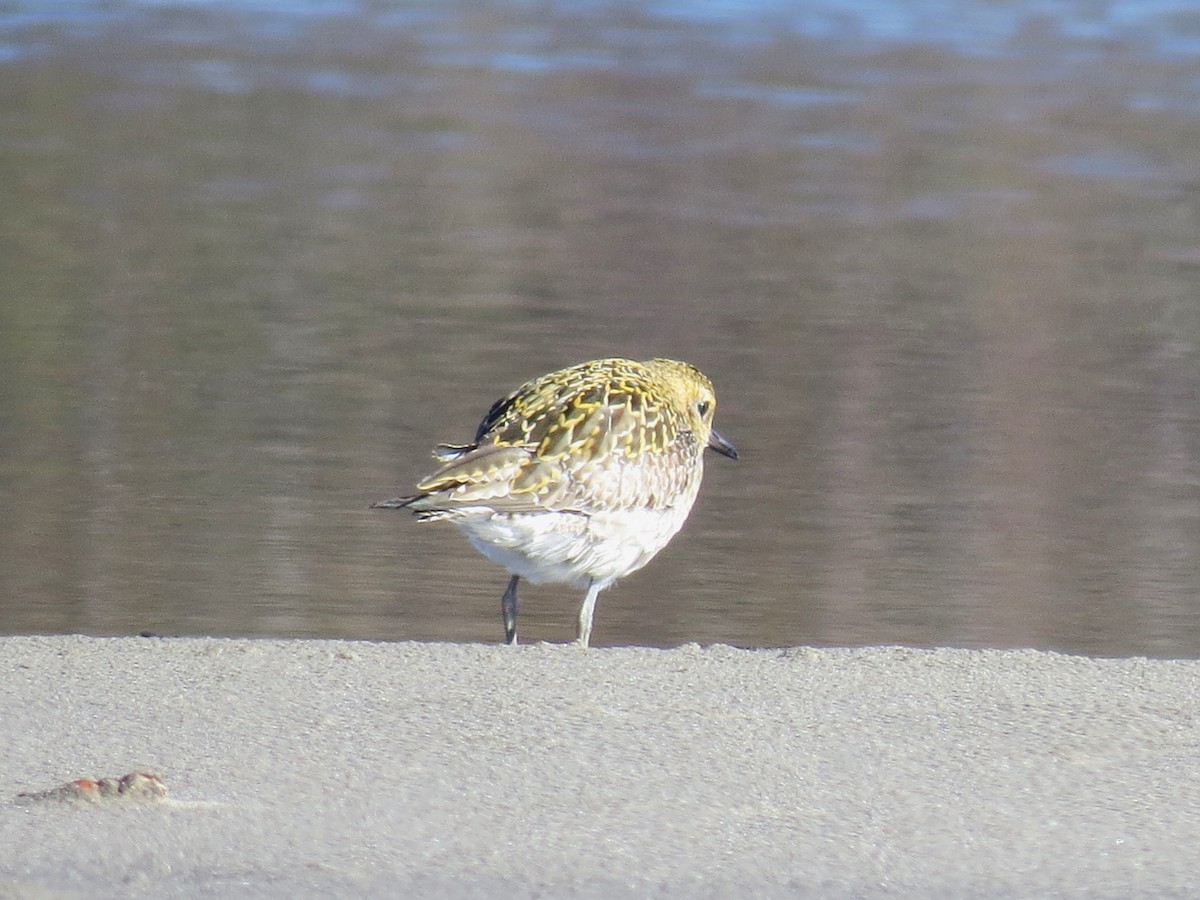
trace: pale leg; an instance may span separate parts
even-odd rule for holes
[[[517,611],[518,607],[517,590],[519,576],[513,575],[502,597],[502,612],[505,631],[505,640],[508,645],[517,645]]]
[[[594,612],[598,594],[604,587],[593,579],[590,583],[580,610],[578,635],[576,643],[583,648],[588,647],[592,626]]]

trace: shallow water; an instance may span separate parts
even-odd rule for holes
[[[0,630],[497,640],[503,575],[452,530],[365,508],[426,474],[435,442],[466,440],[493,398],[532,375],[597,355],[676,356],[699,364],[718,386],[718,428],[740,446],[740,464],[713,457],[691,522],[659,559],[601,597],[593,643],[876,644],[1032,646],[1102,654],[1200,655],[1200,372],[1199,17],[1183,3],[927,3],[788,4],[327,4],[11,3],[0,11]],[[548,585],[523,592],[523,638],[570,639],[579,592]]]

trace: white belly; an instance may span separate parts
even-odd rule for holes
[[[669,509],[651,510],[642,509],[599,512],[588,515],[554,512],[507,515],[482,508],[458,510],[452,519],[476,549],[511,572],[533,583],[555,582],[585,588],[593,581],[603,586],[644,566],[660,551],[681,528],[691,508],[689,502]]]

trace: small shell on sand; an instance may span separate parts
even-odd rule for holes
[[[167,789],[160,776],[151,772],[132,772],[118,778],[106,777],[98,779],[82,778],[45,791],[21,793],[17,795],[16,801],[23,804],[46,801],[69,802],[75,801],[90,802],[137,802],[162,800],[167,796]]]

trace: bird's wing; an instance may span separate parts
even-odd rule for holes
[[[684,480],[690,479],[700,450],[695,438],[662,397],[647,386],[637,363],[614,359],[601,366],[585,365],[534,380],[494,403],[480,423],[472,445],[441,445],[434,454],[444,465],[417,486],[422,493],[409,504],[414,510],[452,510],[483,504],[501,512],[558,511],[588,512],[596,509],[655,508],[672,504]]]
[[[561,467],[538,459],[530,446],[509,446],[492,444],[473,448],[462,453],[419,483],[416,488],[422,492],[410,505],[415,511],[434,510],[450,511],[473,506],[486,506],[501,512],[528,512],[556,508],[548,501],[562,489]]]

